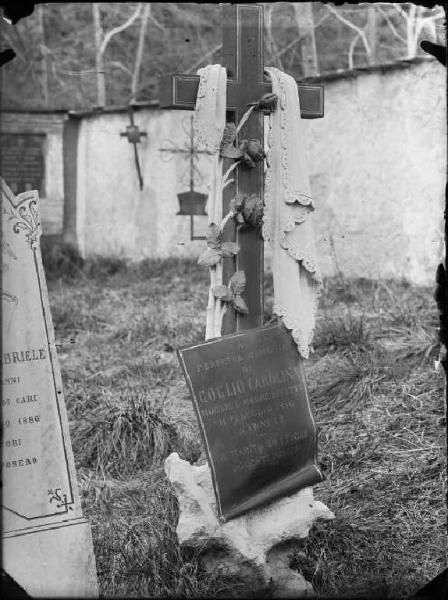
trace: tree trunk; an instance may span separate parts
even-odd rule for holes
[[[105,75],[104,70],[103,54],[101,51],[101,47],[103,35],[99,7],[99,3],[92,3],[92,10],[94,30],[95,48],[96,74],[96,79],[97,99],[96,103],[98,107],[104,107],[106,103]]]
[[[150,14],[151,4],[145,3],[144,5],[141,24],[136,57],[133,73],[131,86],[131,90],[132,98],[135,99],[135,95],[137,94],[138,84],[141,66],[143,55],[144,44],[147,26],[148,19]]]
[[[295,1],[292,5],[294,9],[296,22],[299,34],[303,39],[301,46],[302,66],[302,76],[307,77],[317,75],[319,71],[316,46],[314,20],[312,2],[295,3]]]
[[[367,21],[366,32],[368,43],[370,50],[367,54],[368,65],[374,65],[377,61],[377,17],[376,10],[374,5],[369,5],[367,8]]]
[[[39,33],[41,52],[42,76],[41,82],[42,86],[42,92],[43,100],[45,108],[49,108],[49,87],[48,68],[46,52],[44,22],[43,17],[44,9],[44,5],[37,6],[37,22]]]
[[[272,16],[275,5],[271,4],[267,5],[265,12],[265,26],[267,46],[268,51],[271,59],[280,70],[285,70],[281,59],[279,56],[278,49],[274,36],[272,29]]]
[[[411,4],[409,9],[409,13],[407,13],[406,20],[407,42],[407,59],[412,59],[416,56],[417,46],[417,41],[415,37],[416,15],[417,7]]]

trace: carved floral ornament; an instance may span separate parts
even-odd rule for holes
[[[1,180],[2,194],[2,218],[13,223],[12,227],[14,232],[18,234],[20,231],[24,231],[28,242],[32,250],[36,249],[41,231],[41,227],[39,215],[37,208],[37,192],[24,192],[15,198],[3,180]]]
[[[24,206],[19,206],[17,221],[13,227],[13,231],[18,234],[20,230],[26,231],[26,236],[32,250],[36,250],[38,239],[40,232],[40,222],[38,213],[36,200],[31,200]]]

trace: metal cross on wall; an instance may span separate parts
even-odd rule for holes
[[[220,63],[227,71],[227,122],[238,123],[250,104],[259,101],[263,95],[271,92],[271,86],[264,78],[263,43],[263,9],[261,5],[226,4],[222,8],[222,45]],[[244,225],[237,226],[233,220],[228,220],[222,235],[226,241],[236,241],[241,249],[235,258],[223,258],[223,284],[227,285],[230,278],[236,270],[243,270],[247,275],[246,302],[249,310],[248,314],[241,314],[229,307],[224,316],[222,334],[259,327],[263,324],[263,277],[264,273],[263,242],[260,229]],[[162,77],[160,81],[160,108],[194,110],[199,81],[199,76],[174,74]],[[234,196],[253,195],[263,199],[263,162],[257,162],[254,168],[248,169],[240,166],[236,169],[234,191],[225,188],[223,196],[223,214],[228,214],[231,200]],[[323,118],[323,86],[298,84],[302,118]],[[241,130],[241,138],[263,140],[263,111],[254,111]],[[224,158],[223,170],[227,170],[232,161]]]
[[[129,113],[130,125],[128,125],[125,132],[121,132],[120,135],[122,137],[127,137],[129,143],[133,144],[134,148],[134,155],[136,168],[139,182],[140,190],[142,190],[144,184],[139,161],[139,157],[137,148],[137,144],[140,143],[140,138],[148,136],[146,132],[141,132],[134,122],[134,117],[132,108],[130,105],[129,109]]]
[[[182,121],[184,129],[188,136],[188,142],[182,147],[175,147],[171,140],[165,140],[164,143],[172,147],[160,147],[159,151],[167,153],[185,155],[189,157],[189,169],[188,173],[189,183],[189,191],[178,193],[180,208],[178,215],[190,216],[190,240],[204,240],[206,236],[200,236],[194,235],[194,224],[193,219],[194,215],[206,215],[205,206],[207,195],[194,190],[194,183],[195,175],[202,181],[202,176],[195,163],[199,154],[210,155],[206,150],[202,150],[195,144],[193,124],[193,117],[191,116]],[[183,176],[181,180],[183,183]]]

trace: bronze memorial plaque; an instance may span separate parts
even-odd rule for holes
[[[218,515],[223,522],[279,497],[292,493],[324,480],[317,463],[317,442],[316,429],[306,389],[302,360],[289,332],[280,323],[229,335],[179,349],[178,353],[192,397],[207,454],[217,501]]]

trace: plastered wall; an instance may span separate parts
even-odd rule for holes
[[[314,220],[320,265],[325,276],[339,272],[349,276],[382,277],[403,277],[420,284],[431,283],[442,249],[442,221],[446,164],[446,114],[445,69],[435,61],[423,61],[403,68],[368,72],[352,77],[342,77],[325,82],[325,119],[304,121],[305,143],[316,210]],[[80,249],[85,256],[96,254],[122,256],[137,260],[146,257],[187,256],[198,255],[206,243],[190,240],[190,218],[177,216],[178,206],[177,193],[189,188],[179,180],[187,165],[187,157],[173,154],[171,161],[159,150],[167,139],[179,147],[189,143],[184,126],[190,112],[142,109],[136,112],[136,123],[148,135],[138,146],[145,185],[143,191],[139,191],[132,144],[119,135],[128,123],[127,113],[105,114],[83,119],[80,128],[78,162],[77,232]],[[208,173],[210,161],[202,156],[197,165],[204,176]],[[206,219],[195,217],[196,234],[203,232]],[[197,183],[196,189],[206,192],[206,183]],[[269,263],[269,248],[265,254]]]
[[[304,120],[305,144],[316,210],[314,218],[319,260],[324,275],[339,273],[349,276],[382,277],[402,277],[419,284],[431,284],[443,247],[443,212],[446,175],[446,70],[434,60],[419,60],[397,68],[377,69],[325,79],[325,119]],[[125,131],[130,119],[126,111],[115,111],[77,116],[77,141],[70,154],[64,146],[63,128],[66,115],[57,114],[3,113],[0,117],[1,133],[33,132],[46,134],[45,167],[46,190],[41,202],[43,234],[62,233],[63,212],[74,216],[66,221],[73,229],[65,239],[74,239],[83,256],[104,255],[139,260],[146,257],[169,257],[198,256],[205,246],[205,241],[190,241],[190,218],[176,215],[179,209],[177,194],[189,190],[188,154],[162,152],[160,148],[188,150],[190,112],[160,110],[155,106],[135,110],[135,122],[146,135],[137,146],[144,182],[143,191],[139,188],[133,146],[120,133]],[[206,193],[211,159],[202,153],[195,164],[194,189]],[[64,198],[64,151],[74,175],[70,188],[75,191]],[[194,217],[194,234],[205,234],[207,217]],[[266,263],[269,268],[269,248],[266,248]]]
[[[110,255],[139,260],[146,257],[188,256],[199,252],[205,242],[190,241],[190,218],[175,215],[179,209],[177,194],[189,189],[188,156],[183,154],[161,152],[160,148],[186,148],[189,142],[187,133],[183,128],[189,124],[189,113],[152,110],[138,110],[135,116],[135,122],[141,130],[147,134],[138,145],[138,154],[145,187],[140,191],[135,162],[134,147],[119,133],[125,131],[129,121],[127,113],[106,114],[83,119],[79,129],[77,181],[77,233],[79,249],[84,256],[99,255]],[[194,235],[204,235],[207,217],[195,217]],[[208,174],[210,160],[202,156],[196,165],[201,173]],[[196,173],[194,187],[198,191],[206,193],[206,181],[201,181]]]
[[[435,269],[440,259],[443,246],[443,213],[446,176],[446,70],[436,61],[414,64],[408,68],[366,74],[353,78],[330,81],[326,85],[326,116],[318,121],[304,121],[312,188],[316,203],[316,234],[321,265],[325,274],[340,271],[346,275],[373,277],[403,277],[420,284],[433,282]]]

